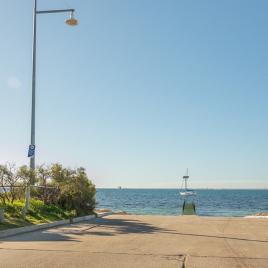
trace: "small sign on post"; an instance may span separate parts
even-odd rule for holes
[[[29,145],[28,153],[28,157],[32,158],[33,156],[34,158],[35,152],[35,145]]]

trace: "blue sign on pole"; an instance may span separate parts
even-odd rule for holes
[[[34,156],[35,154],[35,145],[29,145],[28,153],[28,157],[30,157],[30,158]]]

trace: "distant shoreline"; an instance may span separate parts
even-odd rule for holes
[[[126,211],[120,211],[122,210],[115,211],[105,208],[96,208],[95,212],[100,213],[110,213],[113,215],[121,215],[146,216],[164,216],[162,217],[168,216],[166,217],[173,216],[180,216],[187,217],[187,216],[179,214],[180,215],[171,215],[153,214],[142,214],[130,213]],[[261,212],[253,215],[241,216],[226,216],[200,215],[194,215],[197,217],[204,217],[229,218],[247,218],[264,219],[268,219],[268,212]]]

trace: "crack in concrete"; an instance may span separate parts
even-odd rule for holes
[[[264,257],[246,257],[242,256],[244,257],[232,256],[217,256],[201,255],[188,255],[188,257],[199,258],[211,258],[228,259],[241,259],[258,260],[268,260],[268,258]]]

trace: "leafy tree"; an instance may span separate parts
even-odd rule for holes
[[[58,191],[57,187],[53,187],[51,181],[51,171],[50,167],[46,167],[43,165],[36,168],[36,178],[37,184],[35,189],[34,187],[34,193],[33,193],[37,198],[42,200],[46,205],[49,204],[55,204],[57,203],[57,199]]]
[[[7,203],[5,202],[7,201],[13,203],[16,198],[16,192],[17,194],[16,188],[20,183],[20,176],[18,176],[16,168],[14,164],[7,164],[5,165],[0,165],[0,198],[3,204]]]
[[[20,179],[20,180],[25,187],[27,184],[34,185],[36,178],[35,180],[36,175],[35,171],[29,168],[28,166],[24,165],[18,169],[17,174]]]
[[[84,168],[79,168],[75,170],[68,168],[64,168],[59,164],[55,164],[51,166],[51,181],[52,185],[57,186],[59,189],[58,201],[59,205],[66,209],[71,210],[75,210],[78,215],[87,214],[92,212],[95,207],[95,196],[96,192],[94,184],[88,179],[86,172]]]
[[[69,170],[71,169],[66,170],[67,179],[61,184],[60,189],[60,193],[59,202],[61,206],[69,210],[76,210],[77,215],[81,215],[86,214],[92,212],[95,207],[95,195],[96,191],[94,186],[87,176],[84,168],[79,168],[75,170]]]

